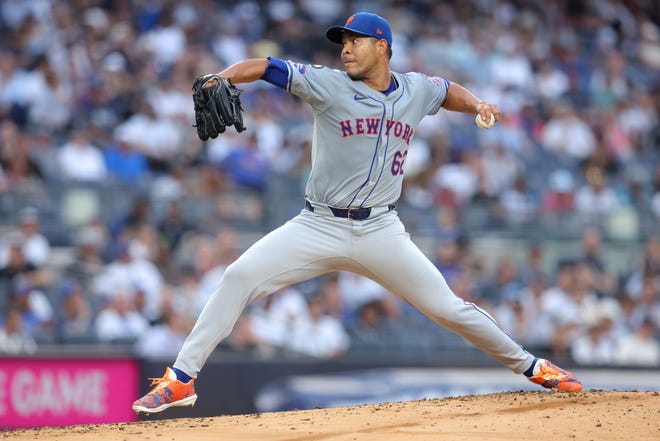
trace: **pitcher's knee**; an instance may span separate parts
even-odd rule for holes
[[[265,289],[255,275],[254,270],[243,264],[238,261],[228,266],[223,276],[222,283],[223,289],[235,295],[244,295],[248,302],[252,301],[256,298],[266,294]]]
[[[222,284],[228,286],[231,290],[236,291],[250,290],[250,280],[253,280],[253,275],[251,278],[252,271],[244,265],[234,263],[229,265],[225,271],[222,278]]]

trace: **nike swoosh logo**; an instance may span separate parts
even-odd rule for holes
[[[357,101],[368,99],[370,97],[361,96],[357,94],[354,95],[354,100]]]

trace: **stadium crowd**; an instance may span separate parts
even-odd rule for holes
[[[314,0],[208,1],[4,0],[0,6],[0,353],[32,353],[42,344],[125,344],[144,357],[174,357],[222,272],[245,246],[240,237],[257,237],[302,208],[303,184],[309,165],[311,113],[307,105],[262,81],[244,86],[246,133],[228,132],[206,143],[199,142],[192,126],[191,84],[196,75],[215,72],[243,58],[271,56],[340,68],[337,46],[325,40],[324,28],[344,21],[357,6],[389,18],[394,32],[392,67],[397,71],[418,71],[460,82],[488,101],[500,104],[504,119],[490,131],[477,130],[470,116],[441,112],[422,121],[406,163],[406,179],[399,209],[412,233],[432,237],[431,257],[457,294],[484,307],[523,345],[591,365],[660,366],[660,32],[658,2],[641,0],[529,1],[496,0],[446,1],[330,1]],[[220,350],[256,353],[265,356],[304,354],[313,357],[336,357],[344,354],[429,355],[444,349],[467,349],[466,345],[372,282],[348,273],[335,273],[290,287],[250,305]],[[490,256],[470,247],[476,233],[524,234],[529,239],[524,256]],[[609,266],[604,243],[635,245],[635,257],[622,268]],[[545,246],[556,238],[573,239],[580,249],[549,260]]]

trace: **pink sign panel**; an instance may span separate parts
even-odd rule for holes
[[[131,359],[0,359],[0,430],[8,428],[23,428],[136,421],[136,416],[130,408],[138,393],[139,370],[137,362]]]

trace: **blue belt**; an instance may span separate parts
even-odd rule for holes
[[[335,217],[345,218],[353,220],[361,220],[368,219],[372,212],[372,207],[354,208],[339,208],[328,206],[327,207]],[[315,211],[314,207],[309,200],[305,199],[305,209],[311,212]],[[391,211],[395,209],[395,205],[389,204],[386,211]]]

